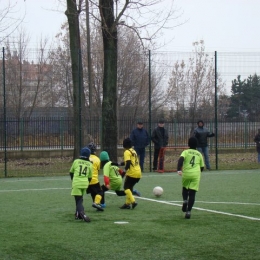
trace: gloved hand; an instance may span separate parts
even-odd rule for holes
[[[119,169],[119,172],[122,177],[123,179],[124,177],[126,173],[126,172],[121,169]]]

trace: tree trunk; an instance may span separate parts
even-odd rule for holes
[[[79,21],[79,14],[77,8],[76,0],[67,0],[67,9],[65,13],[68,19],[69,28],[70,48],[72,68],[73,89],[73,93],[74,127],[74,159],[78,157],[80,153],[80,150],[84,144],[84,137],[82,129],[84,125],[84,119],[83,121],[82,111],[86,112],[85,107],[85,97],[83,89],[83,74],[81,54],[80,36]]]
[[[102,143],[101,148],[109,153],[111,161],[117,161],[117,27],[115,22],[114,13],[113,0],[99,0],[100,12],[102,20],[103,52],[104,50],[104,64],[103,87],[102,117]]]

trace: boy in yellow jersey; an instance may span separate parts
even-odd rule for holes
[[[104,196],[104,193],[100,185],[99,180],[99,176],[98,176],[100,168],[100,160],[98,156],[97,157],[95,153],[96,151],[96,147],[94,143],[92,142],[88,144],[87,147],[88,148],[90,149],[91,153],[89,158],[93,165],[93,169],[92,178],[87,190],[87,194],[91,194],[92,199],[93,203],[92,202],[92,207],[96,208],[99,211],[103,211],[104,203],[101,203],[102,200]],[[103,204],[103,208],[102,206],[101,204]]]
[[[137,205],[137,204],[133,195],[133,189],[135,184],[138,183],[142,176],[141,170],[138,159],[138,156],[136,152],[132,147],[132,143],[130,138],[126,138],[123,142],[123,146],[125,150],[124,153],[124,162],[126,175],[124,185],[124,189],[126,196],[126,200],[124,205],[119,208],[124,209],[130,209],[130,205],[132,205],[132,209],[134,209]]]
[[[90,151],[88,148],[82,148],[80,154],[80,158],[74,160],[72,165],[70,169],[70,175],[72,182],[72,186],[71,195],[74,196],[76,204],[76,208],[75,219],[81,219],[85,221],[86,222],[90,222],[90,218],[85,214],[83,203],[83,195],[85,194],[92,177],[92,163],[89,161]]]
[[[190,137],[188,143],[189,149],[185,150],[182,152],[178,161],[177,170],[179,175],[182,176],[182,193],[183,201],[182,212],[186,212],[185,217],[186,219],[190,219],[191,215],[191,211],[194,204],[195,200],[196,193],[199,189],[201,174],[204,168],[204,163],[202,154],[196,149],[198,144],[196,137]]]

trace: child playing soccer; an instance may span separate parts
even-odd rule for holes
[[[121,191],[122,181],[122,177],[124,177],[125,172],[122,171],[117,165],[117,163],[112,163],[114,162],[110,161],[108,153],[106,151],[102,151],[100,154],[101,168],[103,168],[104,181],[105,185],[103,186],[103,190],[114,190],[118,196],[125,196],[125,193],[122,189]]]
[[[92,177],[92,163],[89,161],[90,151],[88,148],[82,148],[80,153],[80,157],[79,159],[75,159],[70,169],[70,174],[72,182],[72,188],[71,195],[74,196],[76,204],[76,208],[75,219],[81,219],[85,221],[86,222],[90,222],[90,218],[85,214],[83,203],[83,196],[86,192],[86,190],[88,187]]]
[[[91,152],[91,154],[89,158],[93,165],[93,169],[92,178],[89,185],[87,190],[87,194],[89,194],[90,193],[92,198],[93,204],[92,202],[92,207],[96,208],[99,211],[103,211],[103,207],[105,207],[104,198],[104,193],[100,185],[98,177],[99,172],[100,168],[100,160],[98,156],[96,156],[96,145],[92,142],[87,145],[87,148],[89,148]]]
[[[189,149],[183,151],[178,161],[177,170],[179,175],[182,176],[182,191],[183,201],[182,212],[186,212],[185,217],[186,219],[190,219],[191,215],[191,211],[193,206],[195,202],[195,195],[199,188],[201,173],[204,168],[204,163],[202,155],[199,151],[196,150],[197,146],[197,139],[194,137],[190,137],[188,143]]]
[[[136,152],[132,147],[132,143],[130,138],[126,138],[123,142],[123,146],[125,150],[124,153],[124,159],[125,169],[126,175],[124,185],[124,191],[126,195],[126,200],[124,205],[119,208],[124,209],[130,209],[130,205],[132,205],[132,209],[133,209],[138,205],[135,201],[135,199],[132,192],[135,184],[138,183],[142,176],[141,169],[139,164],[138,157]]]

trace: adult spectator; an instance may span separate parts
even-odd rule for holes
[[[208,137],[214,137],[215,135],[214,133],[209,131],[205,126],[204,128],[204,124],[203,120],[199,120],[197,123],[197,128],[195,128],[194,133],[194,137],[196,137],[198,142],[197,150],[199,150],[204,156],[206,167],[209,171],[211,169],[209,160],[208,141]]]
[[[254,141],[256,144],[256,148],[258,155],[258,163],[260,163],[260,129],[258,129],[258,134],[255,136]]]
[[[143,123],[142,121],[138,121],[137,123],[137,127],[131,132],[130,137],[131,140],[135,150],[139,158],[139,162],[141,169],[142,173],[144,169],[145,150],[146,146],[148,146],[150,141],[150,138],[148,132],[143,127]]]
[[[154,151],[153,166],[153,170],[156,171],[157,169],[158,163],[158,159],[159,153],[161,148],[166,147],[168,144],[168,140],[169,138],[167,129],[164,128],[164,120],[159,120],[158,125],[153,131],[152,134],[151,139],[154,144]],[[164,170],[162,169],[163,165],[163,161],[161,159],[159,165],[159,170]]]

